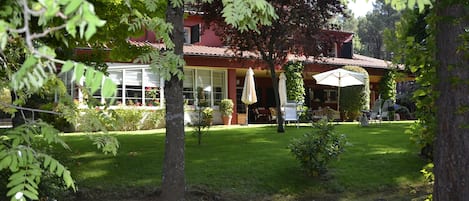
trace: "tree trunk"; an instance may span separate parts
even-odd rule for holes
[[[459,0],[459,2],[444,0],[437,0],[436,5],[438,19],[436,35],[437,57],[438,65],[437,72],[439,97],[437,100],[437,117],[438,127],[435,148],[434,162],[435,166],[434,172],[435,176],[434,192],[433,199],[437,201],[463,201],[469,198],[469,100],[469,69],[469,63],[467,45],[469,41],[467,37],[468,33],[464,30],[469,26],[469,22],[464,5],[465,0]],[[466,40],[462,39],[462,34],[466,34]]]
[[[271,63],[269,65],[271,76],[273,88],[274,95],[275,99],[277,114],[277,124],[278,124],[277,128],[277,132],[279,133],[283,133],[285,132],[284,123],[285,123],[283,115],[281,109],[280,101],[279,96],[278,80],[275,71],[275,64]]]
[[[183,201],[185,194],[185,175],[184,171],[185,167],[184,156],[185,137],[184,124],[184,110],[182,89],[183,83],[178,77],[172,76],[170,80],[165,82],[166,113],[166,129],[165,150],[161,192],[161,199],[167,201]],[[183,7],[178,8],[172,7],[172,3],[168,3],[168,7],[166,16],[169,23],[173,24],[174,28],[173,32],[170,36],[175,45],[174,52],[178,55],[183,56],[184,29],[183,24]],[[182,71],[184,66],[177,66]]]

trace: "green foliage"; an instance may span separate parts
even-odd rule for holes
[[[344,66],[343,69],[364,74],[365,76],[364,85],[360,85],[345,87],[340,87],[340,102],[339,100],[340,108],[340,112],[344,114],[344,119],[351,121],[358,119],[361,113],[361,110],[369,110],[370,101],[369,99],[370,95],[369,78],[368,72],[364,68],[357,66]]]
[[[392,70],[388,70],[381,79],[379,83],[379,94],[381,95],[381,99],[386,100],[390,99],[391,100],[395,101],[396,99],[396,72]]]
[[[160,124],[164,121],[165,117],[165,110],[153,110],[149,111],[146,111],[145,114],[144,120],[142,124],[141,129],[146,130],[159,128]]]
[[[300,62],[290,62],[285,65],[284,65],[283,69],[285,70],[286,81],[287,97],[288,100],[293,100],[297,102],[304,102],[305,97],[305,93],[304,82],[302,74],[304,67],[302,63]]]
[[[212,124],[213,114],[213,109],[209,107],[198,107],[196,108],[197,118],[192,122],[191,126],[193,127],[193,136],[197,137],[198,141],[198,145],[201,145],[202,137],[204,135],[208,134],[209,129]]]
[[[179,56],[175,54],[171,51],[166,51],[160,54],[160,50],[155,50],[142,54],[134,61],[137,62],[149,64],[152,71],[157,73],[161,76],[166,80],[170,80],[172,76],[177,77],[180,81],[183,77],[183,72],[177,67],[185,65],[185,61]]]
[[[234,103],[233,102],[231,99],[222,99],[219,106],[219,109],[222,115],[227,116],[231,116],[233,112]]]
[[[0,171],[8,171],[9,177],[7,187],[9,190],[6,196],[11,197],[11,200],[39,200],[38,186],[40,182],[43,171],[47,171],[62,179],[67,188],[76,189],[75,184],[71,176],[71,172],[64,167],[61,163],[47,154],[42,152],[37,148],[37,144],[44,141],[48,144],[58,144],[67,149],[68,145],[59,138],[58,131],[48,124],[40,122],[28,123],[7,131],[0,138]]]
[[[393,32],[394,28],[394,23],[400,19],[401,13],[393,9],[391,5],[384,3],[388,0],[377,0],[373,5],[373,10],[364,17],[358,19],[358,25],[356,33],[360,41],[361,48],[359,49],[358,53],[363,55],[370,56],[376,58],[388,60],[392,60],[392,52],[385,43],[386,41],[383,35],[385,31]],[[356,43],[353,41],[354,49]]]
[[[288,147],[297,160],[300,162],[301,166],[306,173],[313,176],[322,175],[326,173],[328,164],[331,160],[337,159],[344,150],[344,147],[346,143],[346,138],[344,134],[340,135],[335,133],[333,124],[331,124],[326,120],[321,120],[313,124],[314,131],[306,133],[301,137],[293,139]]]
[[[278,16],[276,15],[274,7],[265,0],[247,0],[243,1],[229,0],[223,0],[223,6],[222,15],[225,19],[226,23],[241,31],[242,32],[252,30],[259,32],[258,25],[271,25],[274,20],[278,19]]]
[[[102,150],[104,154],[112,153],[114,156],[117,155],[117,152],[119,148],[119,143],[117,139],[117,138],[107,135],[90,135],[90,139],[92,140],[94,145],[96,145],[97,148]]]
[[[340,95],[340,112],[344,114],[344,119],[346,120],[353,121],[357,119],[359,117],[364,106],[364,102],[362,97],[363,88],[365,87],[357,85],[359,86],[354,86],[342,87],[338,90],[341,90]]]
[[[104,131],[133,131],[141,129],[154,129],[159,127],[160,122],[164,120],[165,110],[151,110],[139,109],[135,107],[131,108],[119,109],[114,109],[102,110],[98,108],[93,108],[81,109],[79,120],[77,124],[77,131],[91,132]]]
[[[46,113],[40,113],[39,115],[40,119],[50,124],[56,128],[57,129],[64,132],[69,132],[73,131],[73,125],[65,118],[61,115],[52,114]],[[48,111],[57,111],[61,108],[66,107],[61,103],[48,103],[40,106],[39,110],[40,109]],[[74,106],[73,104],[70,106]]]
[[[109,115],[102,110],[98,108],[88,108],[84,109],[80,109],[80,115],[77,122],[76,127],[76,131],[91,132],[104,131],[104,132],[108,131],[108,128],[112,128],[115,121],[111,115]]]
[[[143,119],[143,110],[138,109],[134,107],[135,108],[118,109],[112,110],[113,112],[111,113],[113,118],[111,118],[116,120],[112,124],[112,128],[107,128],[109,129],[121,131],[131,131],[138,130],[141,124],[141,120]]]
[[[343,68],[346,70],[351,70],[349,71],[357,72],[361,73],[365,75],[363,89],[361,93],[360,91],[360,95],[362,100],[362,110],[370,110],[370,84],[369,79],[370,81],[369,75],[366,69],[363,68],[358,66],[344,66]]]
[[[435,101],[438,96],[438,92],[434,89],[437,84],[436,71],[437,62],[433,55],[436,55],[435,38],[434,32],[436,23],[434,15],[428,10],[422,12],[415,10],[410,10],[403,13],[403,19],[396,24],[396,35],[387,35],[388,39],[392,39],[393,42],[389,44],[395,54],[395,61],[403,61],[406,67],[411,73],[415,74],[415,82],[417,87],[413,94],[412,99],[415,103],[417,110],[415,114],[419,121],[409,129],[410,138],[421,150],[421,154],[429,160],[433,159],[432,155],[437,123],[436,118],[436,114]]]

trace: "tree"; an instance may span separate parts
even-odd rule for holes
[[[387,51],[385,47],[383,38],[383,34],[386,29],[393,29],[395,23],[400,17],[400,13],[392,8],[390,5],[386,4],[384,0],[379,0],[374,3],[374,7],[372,12],[367,14],[365,18],[359,18],[357,34],[360,39],[362,47],[362,51],[358,53],[376,58],[385,59],[391,59],[392,56],[389,51]]]
[[[417,9],[403,11],[402,19],[396,23],[395,33],[390,33],[386,35],[387,45],[390,51],[394,52],[393,62],[405,65],[406,69],[415,75],[415,81],[416,89],[413,94],[412,99],[415,103],[417,110],[415,114],[419,121],[412,127],[411,140],[416,143],[421,151],[421,155],[431,162],[433,159],[433,148],[436,130],[436,114],[435,101],[438,95],[436,92],[437,79],[436,78],[436,58],[433,56],[436,54],[435,37],[434,13],[427,7],[422,13]]]
[[[182,87],[182,76],[184,62],[180,62],[183,55],[184,31],[183,19],[184,15],[183,1],[179,0],[169,1],[166,13],[166,21],[174,26],[170,35],[171,41],[175,44],[167,49],[171,55],[176,56],[169,62],[165,64],[170,76],[166,78],[165,88],[166,106],[166,130],[165,153],[163,169],[162,191],[161,198],[166,201],[180,201],[184,200],[185,190],[185,177],[184,170],[185,166],[184,157],[184,141],[185,136],[184,129],[184,119]],[[259,1],[255,2],[250,2],[260,7],[253,7],[248,3],[245,2],[244,9],[236,10],[225,10],[225,21],[238,29],[243,30],[255,29],[258,24],[268,24],[275,15],[272,11],[271,6],[264,1]],[[240,2],[228,2],[224,4],[225,8],[233,8],[235,3],[241,3]],[[245,13],[237,14],[239,11],[251,13],[248,15]],[[160,63],[151,63],[159,67]],[[156,51],[152,53],[158,54]]]
[[[325,40],[327,38],[321,30],[333,15],[343,13],[344,7],[339,1],[319,1],[273,0],[269,2],[275,7],[275,11],[279,17],[270,26],[259,26],[256,31],[240,31],[231,25],[225,22],[222,17],[222,1],[217,0],[210,4],[203,4],[202,9],[206,23],[206,28],[213,28],[215,32],[229,48],[241,55],[243,51],[250,51],[259,53],[261,59],[266,63],[267,67],[270,71],[276,106],[278,115],[281,111],[278,90],[278,82],[275,70],[281,68],[287,61],[287,57],[290,53],[299,55],[316,56],[327,52],[331,44]],[[282,115],[279,114],[277,130],[279,132],[284,132],[284,120]],[[231,9],[239,10],[238,6]]]
[[[469,88],[467,80],[469,80],[469,34],[468,30],[469,24],[467,9],[469,5],[467,1],[463,0],[452,1],[448,0],[437,0],[435,4],[436,14],[438,17],[436,27],[436,44],[438,67],[436,72],[438,80],[437,90],[440,94],[437,100],[437,120],[438,124],[434,156],[435,170],[434,168],[435,178],[434,191],[433,198],[438,201],[449,200],[466,200],[469,196],[469,188],[466,180],[469,176],[469,146],[467,146],[469,142],[468,127],[469,109]]]
[[[40,93],[49,83],[56,84],[48,86],[56,87],[61,83],[57,77],[58,70],[56,65],[61,64],[61,73],[73,70],[75,82],[84,78],[88,84],[85,88],[93,93],[100,89],[103,97],[111,97],[115,92],[116,87],[109,78],[105,77],[103,73],[79,63],[69,60],[64,61],[57,58],[56,52],[45,42],[44,38],[63,29],[71,37],[87,40],[95,34],[97,27],[103,26],[105,22],[96,16],[93,5],[86,1],[42,1],[38,2],[23,0],[7,0],[1,5],[0,20],[0,56],[1,74],[5,76],[1,81],[0,86],[10,88],[14,94],[21,97],[12,103],[0,103],[4,106],[17,109],[19,104],[35,93]],[[74,183],[69,171],[58,161],[37,148],[37,141],[44,141],[48,144],[60,144],[67,149],[67,145],[58,137],[58,131],[48,124],[41,122],[32,122],[6,131],[0,137],[0,170],[10,171],[7,188],[11,189],[6,193],[13,200],[39,200],[38,184],[44,170],[48,170],[53,174],[62,179],[67,187],[75,189]],[[101,138],[94,142],[105,152],[116,153],[118,144],[110,138]],[[107,139],[114,142],[108,144]],[[42,111],[51,113],[51,111]]]
[[[467,29],[469,26],[469,20],[467,13],[468,2],[464,0],[436,0],[434,5],[430,11],[435,17],[428,21],[430,29],[434,30],[434,39],[431,33],[427,39],[432,41],[427,43],[430,52],[435,51],[437,85],[436,112],[436,120],[437,124],[434,157],[433,159],[435,164],[434,168],[435,180],[433,192],[433,200],[466,200],[469,195],[469,191],[466,180],[469,176],[469,157],[467,153],[469,150],[469,138],[467,134],[469,113],[468,111],[469,99],[467,95],[469,89],[467,81],[469,78],[469,72],[468,68],[469,64],[469,35]],[[417,1],[420,11],[425,10],[425,5],[428,1],[421,0]],[[391,2],[398,7],[406,7],[400,2],[396,0]],[[417,92],[423,94],[426,92],[421,90]],[[432,76],[431,72],[425,74]],[[424,65],[427,63],[423,63],[419,65]],[[408,6],[415,6],[411,4]]]

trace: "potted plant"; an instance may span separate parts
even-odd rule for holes
[[[221,113],[224,125],[231,125],[232,116],[233,110],[234,105],[232,100],[230,99],[224,99],[220,101],[219,109]]]
[[[213,115],[213,109],[209,107],[205,107],[202,111],[202,120],[201,124],[202,123],[206,126],[210,126],[212,125]]]

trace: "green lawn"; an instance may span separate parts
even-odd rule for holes
[[[380,125],[373,125],[369,127],[360,127],[356,124],[338,124],[335,131],[346,134],[349,142],[339,161],[331,163],[330,174],[322,178],[313,178],[305,176],[301,171],[297,162],[286,147],[291,139],[313,129],[305,124],[299,128],[288,126],[284,135],[276,133],[276,127],[272,125],[257,125],[224,127],[220,126],[212,127],[208,135],[204,136],[201,146],[197,145],[197,139],[190,134],[190,128],[187,128],[186,145],[186,179],[189,186],[202,187],[211,191],[245,196],[264,195],[297,195],[314,197],[318,194],[332,194],[351,199],[371,193],[389,193],[421,186],[423,182],[419,171],[425,163],[418,156],[418,150],[409,140],[409,136],[404,133],[410,123],[393,123],[385,122]],[[161,182],[161,173],[164,149],[164,130],[115,133],[121,145],[117,156],[104,155],[95,148],[85,135],[67,134],[65,138],[73,150],[62,154],[79,187],[103,189],[121,189],[137,187],[159,186]]]

